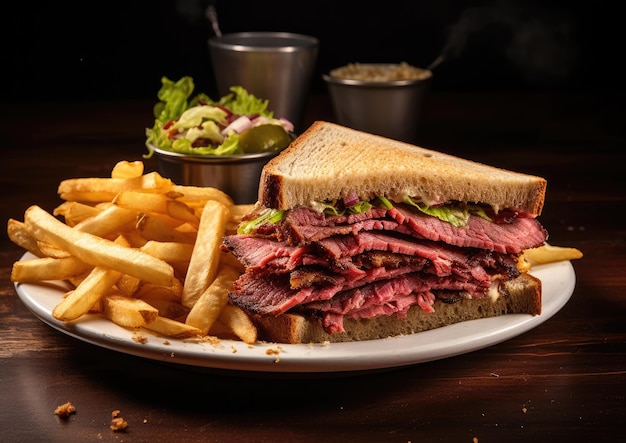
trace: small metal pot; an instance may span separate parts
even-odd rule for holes
[[[255,203],[258,198],[258,188],[262,169],[268,161],[279,154],[279,152],[270,152],[225,156],[195,156],[166,151],[153,147],[157,161],[159,173],[165,177],[169,178],[177,184],[218,188],[228,194],[236,204],[246,204]]]
[[[354,80],[322,75],[328,88],[337,124],[403,141],[412,143],[416,141],[420,120],[428,90],[431,82],[431,77],[419,80],[373,81]]]

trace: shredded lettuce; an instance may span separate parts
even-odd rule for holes
[[[456,227],[463,227],[467,226],[470,215],[476,215],[489,221],[493,221],[481,206],[468,204],[462,205],[455,205],[451,204],[432,207],[413,201],[409,196],[402,201],[424,213],[449,223]],[[260,212],[258,217],[252,220],[240,223],[237,232],[239,234],[249,234],[253,232],[260,226],[265,223],[277,223],[283,220],[285,211],[273,209],[265,209]],[[343,215],[347,212],[354,214],[359,214],[367,212],[373,207],[372,203],[365,201],[359,201],[359,202],[344,209],[337,208],[334,203],[326,202],[315,202],[316,209],[330,216],[338,216]],[[393,208],[392,202],[385,197],[378,196],[372,201],[387,209]]]
[[[489,221],[493,221],[486,213],[483,208],[477,205],[465,205],[461,206],[455,205],[445,205],[433,207],[428,206],[422,203],[415,203],[410,197],[406,197],[403,202],[416,208],[427,215],[433,216],[441,220],[449,223],[456,227],[466,227],[471,214],[479,216]]]
[[[226,112],[219,108],[206,105],[208,106],[197,106],[190,108],[183,112],[175,123],[170,127],[173,129],[193,128],[201,125],[205,121],[207,120],[220,123],[225,124],[227,115]]]
[[[351,213],[355,214],[359,214],[364,213],[368,211],[372,208],[372,204],[366,201],[359,201],[359,202],[353,205],[348,207],[347,210]]]
[[[196,147],[192,147],[192,141],[185,138],[175,140],[172,144],[172,151],[185,154],[204,155],[229,155],[244,154],[239,144],[239,134],[231,134],[225,139],[221,145],[215,147],[211,146]]]
[[[249,234],[255,231],[260,225],[267,223],[276,223],[280,222],[283,218],[285,211],[281,210],[272,209],[266,208],[261,211],[259,216],[255,219],[243,222],[238,226],[237,233],[240,234]]]
[[[268,110],[269,101],[260,99],[249,93],[242,86],[232,86],[230,89],[231,93],[221,98],[218,103],[230,110],[235,114],[242,115],[247,115],[258,114],[266,117],[273,118],[273,112]]]
[[[220,133],[220,126],[226,126],[228,114],[224,108],[237,115],[258,115],[272,119],[274,113],[268,110],[269,101],[260,99],[249,93],[242,86],[232,86],[229,93],[216,102],[202,92],[191,97],[194,89],[193,77],[185,76],[175,82],[165,77],[160,78],[162,85],[157,94],[159,101],[153,108],[155,120],[153,127],[146,129],[146,145],[148,152],[143,158],[151,158],[154,153],[154,146],[163,150],[196,155],[227,155],[244,154],[243,148],[239,144],[239,138],[237,134],[226,136]],[[200,138],[210,140],[212,144],[208,146],[192,147],[193,142]],[[173,140],[167,135],[171,131],[181,132],[178,139]]]
[[[381,203],[382,207],[388,210],[393,208],[393,205],[386,197],[382,196],[377,196],[378,201]]]
[[[162,85],[156,96],[161,100],[155,105],[153,110],[156,120],[164,124],[171,120],[178,119],[189,106],[188,100],[194,89],[194,83],[192,78],[187,76],[180,79],[176,82],[171,81],[166,77],[162,77],[161,81]]]

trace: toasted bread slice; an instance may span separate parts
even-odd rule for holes
[[[401,201],[406,195],[430,205],[457,201],[488,204],[496,210],[505,209],[521,210],[535,216],[539,215],[543,207],[547,181],[540,177],[500,169],[420,147],[359,131],[324,121],[316,121],[284,151],[265,166],[261,176],[259,191],[259,202],[267,208],[289,209],[300,205],[309,206],[313,203],[348,197],[355,193],[363,200],[370,200],[377,196],[383,196],[394,201]]]
[[[273,317],[252,316],[258,330],[259,340],[263,341],[292,344],[359,341],[386,338],[394,336],[411,334],[433,329],[460,322],[509,314],[519,314],[540,315],[542,307],[541,281],[529,274],[524,274],[516,279],[504,283],[507,296],[501,296],[494,302],[489,296],[479,299],[466,299],[450,304],[439,301],[435,302],[433,313],[426,313],[417,305],[410,309],[406,318],[400,318],[396,316],[379,316],[369,319],[344,319],[345,332],[332,334],[325,332],[319,320],[296,314],[285,314]]]

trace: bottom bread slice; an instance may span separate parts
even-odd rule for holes
[[[345,332],[332,334],[325,332],[319,319],[290,313],[274,316],[251,316],[258,330],[259,341],[296,344],[305,343],[342,342],[372,340],[416,333],[465,321],[511,314],[519,314],[540,315],[542,303],[541,294],[541,281],[529,274],[524,274],[516,279],[504,283],[505,294],[494,301],[489,297],[478,299],[466,299],[453,303],[445,303],[438,300],[434,305],[434,312],[426,313],[417,305],[410,308],[406,317],[402,318],[395,316],[379,316],[367,319],[344,319]]]

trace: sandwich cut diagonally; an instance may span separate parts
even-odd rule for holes
[[[541,314],[541,282],[530,274],[522,256],[523,250],[543,245],[548,235],[537,219],[544,205],[546,179],[493,167],[327,122],[317,121],[263,168],[257,204],[243,219],[236,234],[226,236],[221,249],[234,254],[247,270],[234,283],[229,300],[247,311],[258,327],[260,340],[289,343],[360,341],[415,333],[463,321],[516,313],[534,315]]]

